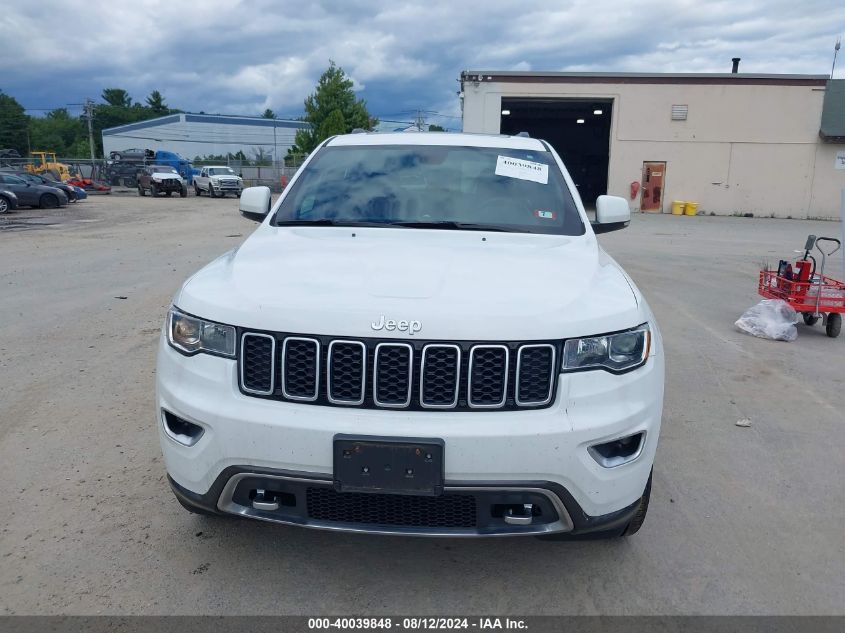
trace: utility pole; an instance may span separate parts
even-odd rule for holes
[[[422,110],[418,109],[416,118],[415,123],[416,126],[418,131],[423,131],[424,120],[423,117]]]
[[[834,49],[834,53],[832,67],[831,71],[830,78],[833,79],[833,75],[834,73],[837,55],[841,47],[841,37],[838,37]]]
[[[93,169],[95,159],[95,155],[93,133],[93,117],[94,101],[88,97],[85,102],[83,111],[84,115],[87,120],[90,154]]]

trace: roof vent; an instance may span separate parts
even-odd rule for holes
[[[738,73],[739,65],[741,58],[739,57],[736,57],[732,58],[732,74],[736,74]]]
[[[688,110],[688,104],[675,104],[671,106],[671,120],[676,121],[683,121],[687,120]]]
[[[529,133],[525,131],[520,131],[514,136],[521,137],[530,137]]]

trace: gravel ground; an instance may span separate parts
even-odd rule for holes
[[[707,217],[636,216],[629,229],[600,238],[646,293],[663,329],[668,359],[666,409],[649,516],[641,533],[625,541],[562,543],[525,539],[464,541],[334,534],[239,520],[202,518],[183,511],[168,490],[154,426],[154,352],[159,329],[169,300],[185,278],[217,255],[241,243],[256,225],[238,215],[236,199],[156,199],[114,195],[94,197],[60,211],[26,211],[0,218],[0,461],[7,481],[0,492],[0,614],[347,614],[351,613],[688,614],[845,614],[845,435],[843,431],[845,339],[829,340],[820,329],[801,326],[798,341],[787,344],[755,339],[734,330],[733,321],[754,302],[758,262],[792,255],[809,233],[839,236],[839,223]],[[749,429],[735,426],[743,417],[753,421]]]

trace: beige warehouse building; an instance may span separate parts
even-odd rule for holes
[[[548,141],[562,156],[588,206],[603,192],[627,197],[635,211],[670,212],[672,200],[699,202],[699,212],[802,218],[839,218],[845,179],[845,80],[829,80],[827,76],[811,75],[558,73],[466,71],[461,75],[464,132],[514,134],[523,131]]]

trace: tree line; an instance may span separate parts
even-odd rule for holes
[[[55,151],[60,157],[77,158],[90,158],[87,122],[84,118],[71,115],[66,108],[58,108],[41,117],[27,115],[25,109],[15,98],[0,91],[0,149],[13,149],[25,156],[32,150]],[[155,89],[143,102],[134,101],[126,90],[119,88],[105,88],[101,95],[103,103],[93,105],[93,126],[96,156],[102,157],[102,129],[149,119],[181,111],[167,106],[161,93]]]
[[[330,60],[329,68],[321,75],[314,92],[304,100],[305,115],[300,118],[311,126],[297,131],[294,144],[289,153],[289,158],[300,158],[306,156],[324,140],[332,135],[348,133],[358,128],[370,131],[379,121],[367,112],[365,100],[357,99],[353,89],[353,82],[339,66]],[[58,108],[41,117],[30,116],[16,99],[0,91],[0,149],[15,149],[24,157],[32,150],[55,151],[59,157],[74,158],[90,157],[87,122],[84,118],[71,115],[66,108]],[[135,101],[126,90],[119,88],[105,88],[101,94],[102,102],[93,106],[93,130],[96,157],[103,157],[102,136],[103,129],[150,119],[183,111],[168,107],[161,92],[154,90],[143,102]],[[275,114],[269,107],[260,116],[275,120]],[[148,144],[144,139],[139,139],[137,146]]]

